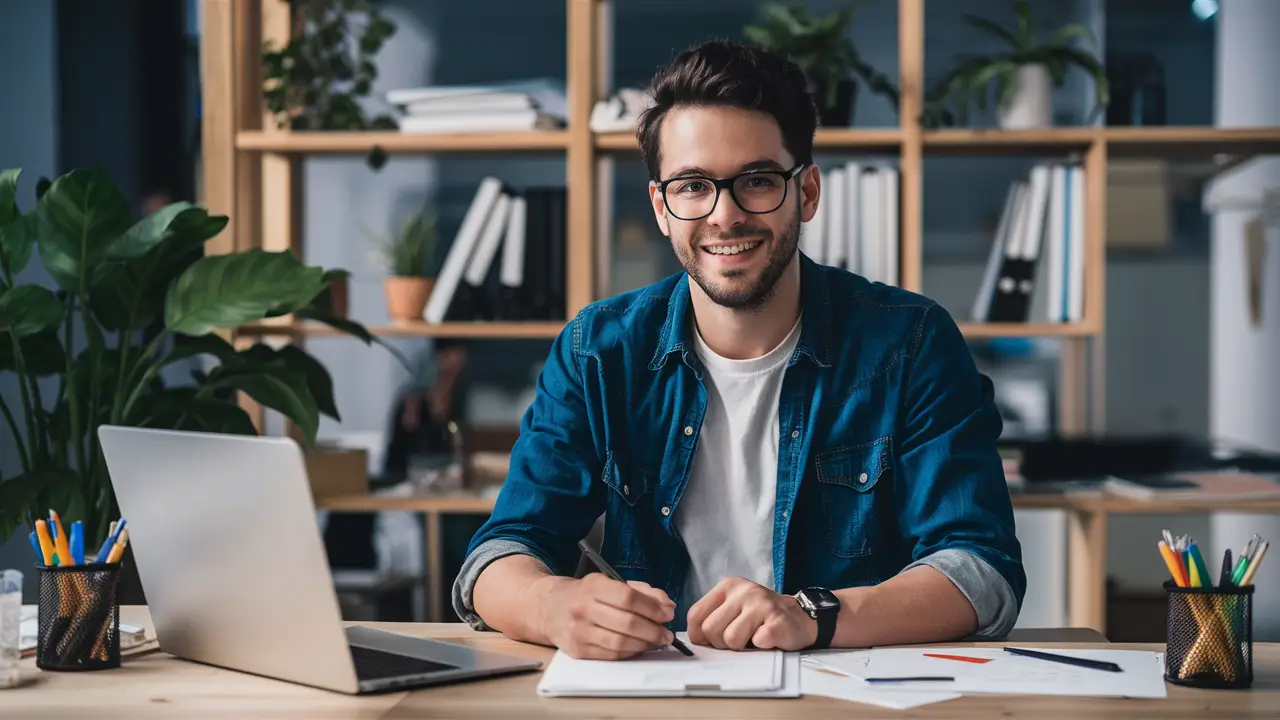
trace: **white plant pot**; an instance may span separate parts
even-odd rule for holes
[[[999,124],[1002,129],[1017,129],[1046,128],[1052,126],[1052,79],[1048,70],[1043,64],[1020,66],[1016,73],[1008,105],[999,109]]]

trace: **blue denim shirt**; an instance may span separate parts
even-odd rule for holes
[[[810,585],[836,589],[880,583],[917,564],[932,564],[953,580],[979,611],[980,633],[1001,635],[1016,621],[1026,586],[1011,504],[996,444],[1002,428],[990,380],[977,371],[964,338],[946,310],[924,297],[801,257],[802,323],[800,339],[785,371],[780,398],[776,508],[771,528],[774,572],[773,590],[790,594]],[[687,274],[680,272],[653,285],[586,306],[554,341],[511,455],[509,473],[491,516],[474,537],[454,590],[454,609],[477,628],[485,626],[472,610],[471,589],[484,565],[511,552],[532,555],[556,574],[572,575],[580,559],[576,544],[604,514],[602,555],[626,580],[641,580],[664,590],[682,609],[696,599],[680,598],[689,559],[674,522],[690,472],[705,408],[704,370],[691,343],[692,311]],[[684,613],[678,613],[672,628],[683,629]]]

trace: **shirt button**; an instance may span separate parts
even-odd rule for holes
[[[669,506],[662,506],[661,511],[662,515],[667,516],[671,515],[670,514],[670,510]]]
[[[789,517],[789,511],[785,510],[782,513],[782,515],[785,519],[785,517]]]
[[[858,482],[861,483],[866,483],[868,479],[868,474],[864,472],[859,475]]]
[[[798,438],[800,434],[799,430],[793,430],[791,434],[791,436],[794,440],[794,438]]]
[[[690,426],[686,426],[684,429],[684,434],[687,436],[691,436],[693,433],[693,428]]]
[[[629,486],[625,485],[624,484],[623,491],[624,495],[629,495]]]

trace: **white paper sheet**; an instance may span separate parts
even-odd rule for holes
[[[537,688],[539,694],[545,696],[587,696],[628,697],[635,696],[798,697],[800,693],[800,654],[777,651],[731,651],[692,645],[680,634],[695,656],[688,657],[669,647],[654,651],[623,661],[580,660],[558,651],[545,670]]]
[[[1146,651],[1054,648],[1045,650],[1052,653],[1114,662],[1123,669],[1117,673],[1097,670],[1007,653],[1000,648],[892,648],[811,656],[808,661],[860,678],[884,677],[953,676],[954,682],[913,682],[890,686],[876,685],[890,689],[907,689],[916,692],[993,693],[1146,698],[1166,698],[1166,687],[1163,677],[1163,653]],[[982,664],[930,657],[925,654],[947,654],[991,659]]]
[[[960,693],[928,692],[918,692],[905,689],[899,690],[884,689],[845,675],[839,675],[806,660],[802,663],[801,676],[801,694],[811,695],[867,704],[888,708],[904,710],[962,697]]]

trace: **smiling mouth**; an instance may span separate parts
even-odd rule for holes
[[[752,241],[726,246],[720,246],[702,247],[704,251],[714,255],[723,255],[727,256],[740,254],[754,249],[763,243],[760,241]]]

